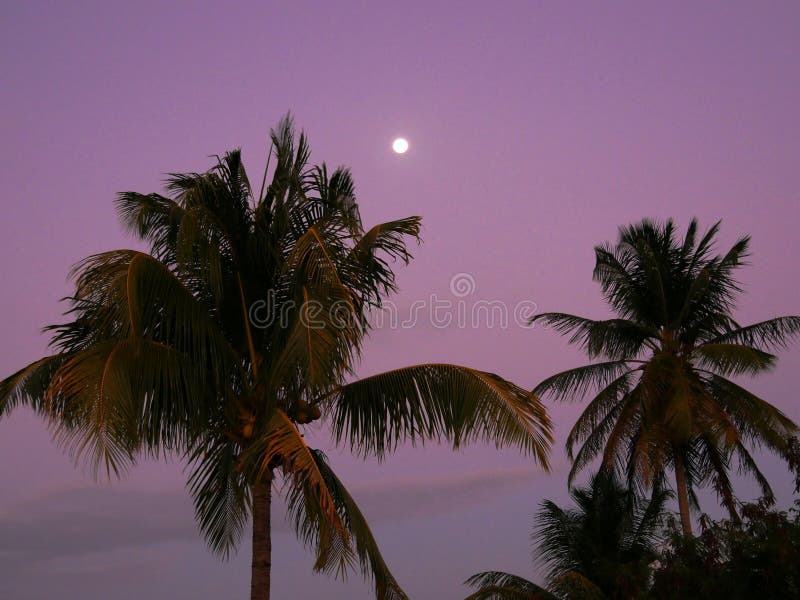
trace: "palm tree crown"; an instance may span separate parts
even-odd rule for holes
[[[268,598],[271,543],[269,538],[272,473],[282,473],[292,520],[299,536],[316,552],[315,570],[341,575],[355,566],[374,578],[377,598],[405,598],[384,562],[362,514],[321,453],[307,446],[300,429],[309,422],[325,417],[336,441],[364,454],[384,455],[406,440],[446,439],[456,447],[476,439],[523,448],[546,468],[551,425],[537,397],[494,374],[448,364],[418,365],[351,382],[369,325],[369,311],[396,287],[391,262],[411,260],[404,240],[419,236],[419,218],[411,217],[363,229],[349,171],[310,165],[306,136],[296,137],[288,117],[272,132],[272,177],[267,186],[268,162],[259,194],[254,194],[238,151],[226,153],[207,173],[172,174],[166,183],[169,195],[121,193],[116,204],[122,222],[151,247],[150,253],[123,249],[92,256],[76,266],[69,322],[52,327],[54,354],[30,365],[0,383],[0,415],[24,401],[57,423],[59,438],[70,450],[115,473],[125,469],[142,451],[153,454],[176,451],[186,456],[191,470],[188,485],[194,501],[197,520],[212,550],[225,555],[238,546],[250,515],[253,519],[253,598]]]
[[[675,472],[684,531],[690,534],[689,503],[695,501],[693,488],[710,483],[731,513],[735,515],[735,499],[729,474],[731,460],[738,461],[739,469],[755,477],[767,499],[774,497],[769,485],[753,458],[751,448],[763,446],[793,465],[792,446],[798,427],[778,409],[733,381],[733,377],[763,373],[773,367],[777,357],[770,352],[784,347],[800,330],[800,316],[781,317],[748,326],[740,326],[733,318],[736,296],[742,291],[734,275],[748,254],[749,237],[740,238],[725,254],[715,255],[713,245],[719,222],[699,238],[697,222],[693,220],[681,240],[671,220],[661,224],[647,220],[621,229],[617,244],[596,246],[594,277],[617,318],[594,320],[563,313],[542,313],[533,319],[570,336],[570,342],[580,345],[590,357],[604,360],[555,375],[540,383],[533,391],[560,399],[584,396],[593,387],[596,393],[568,435],[567,446],[573,464],[569,479],[599,455],[607,467],[615,466],[627,474],[630,485],[658,481],[671,466]]]
[[[658,487],[647,501],[633,495],[608,471],[601,471],[593,476],[586,487],[570,490],[576,508],[563,509],[550,500],[544,501],[536,517],[533,538],[538,548],[539,561],[544,568],[547,585],[543,588],[523,578],[500,572],[479,573],[467,580],[467,585],[479,588],[467,600],[553,600],[561,598],[628,599],[646,591],[649,581],[649,565],[654,560],[659,540],[659,525],[668,493]]]

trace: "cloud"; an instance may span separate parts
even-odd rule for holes
[[[529,486],[538,474],[535,468],[525,466],[505,469],[490,469],[449,477],[396,479],[371,483],[362,483],[350,487],[351,492],[370,520],[374,522],[440,514],[462,510]]]
[[[6,509],[0,515],[0,572],[31,567],[36,563],[57,561],[65,557],[77,557],[93,554],[109,554],[129,548],[174,541],[195,542],[198,536],[190,501],[182,491],[142,492],[96,486],[82,486],[51,491],[43,496]]]
[[[83,485],[74,487],[54,489],[36,498],[0,510],[0,579],[14,578],[26,573],[92,573],[117,569],[122,564],[147,562],[150,549],[176,543],[197,546],[203,544],[194,517],[190,498],[182,488],[153,491],[137,491],[124,486],[104,485]],[[348,487],[371,523],[377,524],[462,510],[530,485],[537,472],[529,467],[514,468],[486,470],[452,477],[392,479],[358,483]],[[275,504],[274,533],[287,533],[288,526],[282,516],[286,509],[280,499]]]

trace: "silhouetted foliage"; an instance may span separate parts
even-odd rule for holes
[[[536,599],[565,599],[569,598],[621,600],[638,597],[646,592],[650,581],[650,564],[656,559],[664,504],[671,494],[657,488],[650,499],[637,498],[618,482],[613,473],[602,471],[593,476],[588,486],[574,489],[570,492],[576,508],[562,508],[548,500],[544,501],[536,516],[532,537],[538,562],[545,568],[547,585],[542,587],[522,578],[502,572],[487,572],[474,575],[464,583],[478,589],[467,600]]]
[[[657,600],[702,599],[750,600],[758,598],[766,600],[800,598],[800,500],[787,512],[770,509],[766,503],[747,504],[741,507],[741,520],[712,521],[707,518],[701,519],[702,532],[695,538],[683,536],[673,524],[669,543],[659,560],[659,565],[655,572],[651,597]]]

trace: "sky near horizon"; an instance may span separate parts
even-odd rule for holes
[[[213,155],[240,146],[253,180],[263,169],[268,131],[288,109],[310,137],[313,160],[351,167],[365,224],[421,214],[424,240],[409,267],[398,267],[399,292],[393,299],[402,317],[419,300],[496,301],[599,317],[608,314],[591,279],[594,245],[615,239],[618,226],[646,217],[675,218],[682,230],[694,215],[705,227],[722,218],[722,243],[751,234],[753,255],[741,278],[746,289],[737,314],[742,323],[800,311],[798,276],[800,197],[800,4],[793,2],[496,2],[191,2],[7,2],[0,9],[0,97],[2,101],[0,260],[0,376],[6,376],[47,351],[41,326],[60,320],[69,266],[92,252],[137,245],[119,228],[111,202],[119,190],[159,191],[165,173],[209,169]],[[86,600],[245,598],[249,589],[249,544],[225,564],[208,553],[194,525],[180,463],[143,463],[120,482],[95,483],[58,450],[41,421],[22,409],[0,423],[0,597],[27,600],[61,596]],[[330,446],[322,429],[310,430],[362,507],[397,578],[412,598],[464,598],[463,580],[478,571],[498,568],[533,578],[529,538],[532,514],[545,497],[563,502],[567,493],[563,437],[582,405],[547,405],[558,428],[550,476],[514,452],[475,447],[454,453],[444,447],[404,448],[381,464],[358,460]],[[360,375],[425,361],[454,362],[497,373],[527,388],[584,360],[563,338],[541,328],[438,325],[423,316],[413,327],[377,329],[367,344]],[[313,561],[286,527],[278,506],[275,511],[273,598],[371,598],[371,589],[355,574],[344,584],[310,572]],[[785,351],[776,370],[749,385],[796,420],[800,350]],[[787,472],[768,459],[764,463],[783,505],[792,501]],[[459,274],[473,285],[465,296],[454,296],[450,281]],[[401,135],[411,143],[403,157],[391,153],[391,141]],[[702,508],[715,512],[713,495]]]

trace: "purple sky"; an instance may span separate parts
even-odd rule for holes
[[[40,326],[59,320],[69,265],[92,252],[133,245],[117,225],[111,201],[118,190],[159,191],[164,172],[208,169],[211,155],[240,145],[254,180],[264,163],[267,130],[290,108],[311,138],[314,159],[352,167],[366,224],[419,213],[424,219],[424,240],[412,265],[399,272],[401,310],[432,294],[452,299],[448,285],[454,273],[470,273],[477,287],[466,300],[534,301],[541,308],[601,317],[607,314],[591,277],[593,245],[615,238],[617,226],[645,217],[673,217],[683,226],[696,214],[705,226],[722,217],[724,242],[752,233],[754,253],[738,317],[745,322],[800,311],[798,285],[800,157],[800,4],[793,2],[646,3],[424,2],[303,2],[197,3],[45,3],[5,3],[0,11],[3,218],[1,222],[0,375],[8,374],[46,351]],[[73,598],[244,598],[249,588],[248,544],[226,565],[210,555],[195,530],[180,464],[141,464],[125,481],[97,486],[60,453],[41,422],[22,409],[0,424],[0,596],[28,600],[59,594]],[[330,458],[364,509],[400,582],[413,598],[460,598],[466,594],[460,582],[478,570],[504,569],[530,577],[530,518],[542,498],[564,499],[566,467],[562,439],[581,406],[552,406],[559,433],[549,477],[514,453],[475,448],[456,453],[434,447],[405,449],[381,465],[360,462],[334,449]],[[499,373],[527,387],[584,359],[562,339],[543,329],[434,327],[424,322],[411,329],[377,331],[368,344],[361,374],[431,360],[460,363]],[[274,598],[369,598],[369,588],[355,576],[343,584],[310,574],[312,561],[281,523],[274,538]],[[773,373],[751,387],[800,421],[796,398],[800,351],[792,349]],[[781,468],[765,461],[782,504],[790,502],[790,480]],[[411,150],[402,158],[390,153],[390,141],[399,133],[410,139]]]

